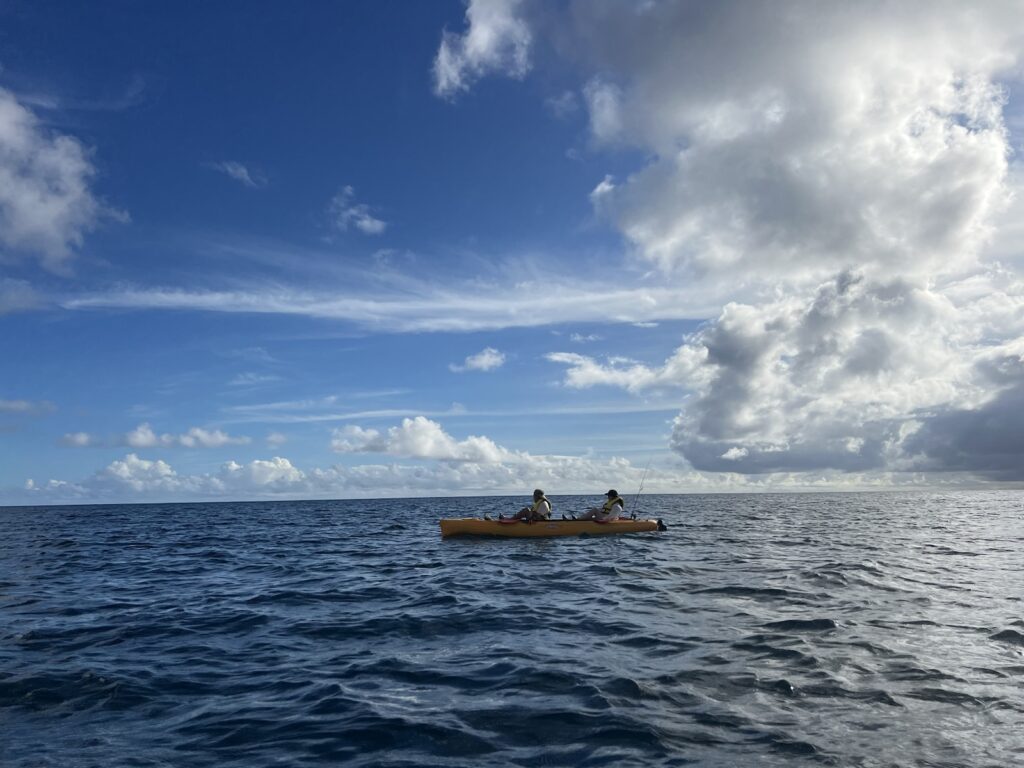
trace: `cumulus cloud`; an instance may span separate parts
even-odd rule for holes
[[[197,427],[190,428],[187,432],[175,435],[170,433],[158,434],[153,430],[149,423],[143,423],[123,436],[119,442],[132,448],[151,448],[163,446],[177,446],[189,448],[217,448],[229,445],[236,445],[247,444],[251,442],[251,437],[233,437],[219,429],[209,430]]]
[[[916,471],[972,472],[1000,480],[1024,480],[1024,353],[1024,328],[1021,337],[988,350],[974,361],[973,372],[987,382],[986,390],[994,390],[996,394],[986,397],[982,402],[948,403],[921,413],[902,445],[910,464]],[[1017,306],[1024,307],[1024,299]]]
[[[566,387],[616,386],[637,393],[654,388],[675,388],[686,400],[673,426],[672,445],[694,467],[714,472],[769,473],[807,472],[968,471],[1020,478],[1024,465],[1017,371],[1023,294],[1018,276],[984,260],[990,253],[1012,265],[1021,261],[1012,203],[1021,173],[1011,162],[1005,79],[1020,77],[1024,16],[1013,2],[968,7],[954,2],[933,3],[927,18],[901,4],[723,3],[678,2],[631,4],[596,1],[553,10],[542,2],[516,5],[515,18],[576,68],[594,147],[637,147],[645,157],[632,172],[598,179],[589,196],[596,214],[619,230],[635,258],[652,265],[665,280],[734,291],[734,298],[660,366],[558,351],[547,358],[566,367]]]
[[[629,143],[651,153],[652,161],[620,183],[603,180],[593,194],[595,208],[617,226],[641,256],[668,270],[685,269],[692,274],[740,268],[747,277],[810,271],[816,278],[844,268],[915,271],[955,268],[969,263],[990,233],[989,218],[1006,204],[1007,143],[1002,111],[1006,94],[994,78],[1015,66],[1024,34],[1020,14],[1013,4],[992,4],[982,10],[953,3],[935,3],[927,20],[909,8],[891,4],[839,5],[679,2],[636,6],[614,3],[578,4],[559,33],[574,40],[574,57],[599,73],[584,86],[595,141]]]
[[[61,438],[60,443],[65,446],[72,447],[86,447],[95,443],[95,438],[87,432],[75,432],[73,433],[67,433]]]
[[[429,459],[460,462],[491,463],[529,461],[531,457],[526,453],[510,451],[499,446],[487,437],[471,436],[460,442],[443,430],[440,424],[422,416],[403,419],[400,426],[391,427],[385,433],[352,425],[335,430],[331,444],[333,450],[340,453],[381,453],[404,458]]]
[[[950,2],[933,3],[925,20],[912,8],[886,3],[845,5],[794,3],[575,3],[564,14],[537,3],[504,4],[504,28],[521,28],[546,39],[584,73],[583,92],[595,141],[631,144],[647,152],[651,161],[620,182],[603,179],[591,194],[596,210],[617,226],[639,255],[666,270],[701,276],[727,269],[746,278],[813,276],[815,280],[850,267],[869,272],[923,273],[968,267],[991,234],[991,217],[1007,205],[1007,135],[1002,112],[1007,94],[996,78],[1015,70],[1024,38],[1024,22],[1015,3],[993,3],[981,8]]]
[[[135,491],[174,490],[179,487],[180,479],[175,471],[163,460],[144,460],[133,454],[127,454],[123,460],[116,460],[96,476],[99,483],[123,484]]]
[[[717,319],[690,335],[663,366],[650,366],[628,361],[602,361],[572,353],[551,353],[547,359],[567,366],[564,383],[571,387],[613,386],[636,392],[673,386],[686,393],[687,401],[673,425],[672,446],[699,470],[757,473],[820,470],[869,471],[981,470],[987,454],[995,467],[1009,468],[1014,429],[1024,432],[1024,412],[1013,416],[1013,405],[1023,381],[1024,286],[993,274],[983,287],[977,278],[939,290],[897,279],[877,281],[846,273],[806,295],[794,294],[765,305],[728,304]],[[998,431],[981,428],[997,414],[1002,420]],[[961,438],[973,428],[976,432],[973,444]],[[993,447],[985,451],[979,444],[989,440]],[[979,458],[967,462],[964,451]]]
[[[261,173],[237,161],[220,161],[218,162],[208,163],[207,167],[222,173],[238,182],[244,186],[255,189],[267,186],[268,182],[267,178]]]
[[[255,460],[245,465],[233,461],[225,463],[217,480],[228,486],[242,485],[248,487],[255,487],[272,491],[276,489],[286,490],[290,487],[302,483],[306,476],[287,459],[275,456],[272,460]]]
[[[354,227],[365,234],[372,235],[382,234],[387,229],[387,223],[371,214],[371,210],[368,205],[356,202],[354,188],[350,186],[345,186],[333,197],[329,204],[328,211],[332,223],[336,229],[343,232]]]
[[[66,274],[76,248],[82,244],[85,235],[105,216],[124,219],[125,215],[106,206],[94,195],[91,187],[96,171],[91,158],[91,152],[76,139],[48,129],[31,110],[21,104],[10,91],[0,88],[0,261],[11,261],[26,256],[37,258],[44,268],[56,273]]]
[[[88,477],[75,481],[54,478],[39,482],[29,478],[20,489],[5,490],[5,498],[25,503],[128,501],[181,501],[205,499],[358,498],[500,494],[522,494],[539,485],[553,494],[598,494],[611,484],[621,489],[638,488],[643,480],[645,492],[656,493],[833,489],[839,487],[854,489],[884,488],[902,484],[912,487],[946,485],[959,488],[967,479],[950,474],[940,477],[909,473],[777,473],[769,475],[743,475],[736,473],[704,473],[677,467],[638,468],[626,459],[561,456],[534,456],[511,462],[462,461],[441,460],[414,464],[394,462],[302,469],[281,456],[242,463],[227,460],[212,472],[181,474],[164,460],[146,460],[131,452]]]
[[[476,371],[482,371],[484,372],[494,370],[503,366],[506,360],[505,354],[491,347],[487,347],[478,353],[466,357],[463,363],[459,364],[450,364],[449,367],[453,372]]]
[[[467,7],[466,18],[468,29],[461,35],[445,31],[433,67],[435,93],[447,98],[467,89],[480,77],[491,72],[501,72],[513,77],[523,77],[529,69],[529,54],[532,36],[529,26],[518,14],[523,4],[520,0],[475,0]]]
[[[335,433],[335,449],[344,452],[375,452],[419,460],[414,465],[395,462],[302,469],[280,456],[243,463],[227,460],[214,472],[187,475],[177,472],[166,460],[144,459],[131,452],[81,481],[51,479],[45,482],[27,481],[22,490],[29,501],[142,500],[178,500],[202,498],[301,498],[349,496],[361,497],[522,493],[539,485],[567,493],[598,493],[610,484],[620,487],[638,487],[646,472],[622,458],[540,456],[504,449],[485,437],[472,437],[459,441],[449,435],[435,422],[421,418],[409,419],[383,433],[354,427]],[[646,476],[647,488],[668,491],[693,487],[698,474],[669,472],[655,468]],[[707,487],[726,488],[722,478],[708,478]]]

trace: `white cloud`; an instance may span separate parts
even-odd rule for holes
[[[197,427],[192,427],[184,433],[175,435],[168,433],[156,434],[148,423],[142,423],[132,431],[125,434],[119,442],[132,448],[150,448],[162,446],[177,446],[189,448],[217,448],[229,445],[236,445],[247,444],[251,442],[251,437],[233,437],[218,429],[208,430]]]
[[[289,460],[281,457],[275,457],[270,460],[255,460],[244,466],[232,461],[223,465],[218,480],[230,487],[239,486],[269,490],[277,488],[285,490],[293,486],[302,484],[306,477],[305,473],[293,466]]]
[[[604,363],[578,353],[558,352],[546,354],[546,360],[568,366],[564,381],[565,385],[572,388],[583,389],[601,385],[615,386],[633,392],[655,389],[682,389],[690,386],[695,372],[703,362],[703,349],[682,346],[661,368],[652,368],[625,358],[613,358]]]
[[[624,129],[624,118],[622,112],[622,92],[620,88],[599,78],[594,78],[584,87],[584,94],[588,107],[591,125],[591,130],[596,140],[603,143],[610,143],[619,139]]]
[[[560,352],[548,358],[566,366],[566,386],[612,385],[634,392],[674,388],[687,398],[673,429],[672,446],[699,470],[746,473],[935,471],[988,473],[999,480],[1024,476],[1021,353],[1024,291],[1016,274],[984,260],[997,256],[1005,266],[1024,263],[1013,193],[1022,189],[1004,116],[1008,79],[1021,79],[1024,21],[1018,3],[932,3],[927,17],[900,3],[819,4],[785,3],[576,3],[563,10],[539,2],[516,5],[514,18],[574,66],[588,110],[594,145],[633,146],[645,157],[632,173],[604,177],[589,195],[596,214],[619,230],[635,259],[652,265],[664,282],[697,286],[730,299],[660,367]],[[664,319],[653,313],[634,322]]]
[[[35,415],[51,412],[55,410],[54,404],[48,401],[34,401],[22,399],[0,399],[0,413],[16,414]]]
[[[285,444],[288,440],[287,436],[279,432],[270,432],[266,438],[266,443],[268,447],[275,448],[279,447]]]
[[[23,489],[27,499],[39,501],[129,500],[179,500],[199,498],[301,498],[341,496],[358,497],[449,495],[488,493],[526,493],[538,485],[552,489],[551,493],[599,493],[610,484],[623,488],[638,487],[645,471],[622,458],[599,459],[564,456],[535,456],[502,448],[486,437],[471,437],[461,441],[452,438],[437,423],[424,419],[410,419],[384,433],[353,427],[335,439],[360,444],[363,448],[429,462],[413,464],[390,463],[331,467],[302,470],[283,457],[240,463],[228,460],[214,472],[182,476],[163,460],[145,460],[132,452],[80,482],[53,479],[41,484],[29,479]],[[647,489],[680,490],[697,478],[696,472],[681,474],[653,469],[647,477]],[[719,479],[709,479],[708,484],[725,489],[726,485]]]
[[[433,67],[435,93],[444,97],[451,97],[467,89],[475,80],[491,72],[502,72],[511,77],[522,78],[529,69],[529,55],[532,38],[530,28],[517,14],[522,4],[521,0],[474,0],[468,4],[466,15],[468,30],[460,36],[445,30]]]
[[[227,353],[228,357],[236,358],[250,363],[267,364],[275,364],[279,362],[265,348],[257,346],[233,350]]]
[[[161,460],[152,461],[141,459],[136,454],[127,454],[123,460],[116,460],[98,474],[97,478],[100,482],[107,481],[117,484],[123,484],[135,491],[176,490],[182,480],[167,463]]]
[[[576,114],[580,108],[579,99],[573,91],[565,91],[560,94],[549,98],[545,100],[545,104],[554,116],[561,120],[565,120]]]
[[[34,309],[41,306],[43,302],[41,298],[28,282],[22,280],[7,278],[0,278],[0,315]]]
[[[331,446],[334,451],[341,453],[381,453],[404,458],[431,459],[447,461],[487,463],[510,462],[515,463],[531,460],[528,454],[510,451],[499,446],[486,437],[471,436],[459,442],[443,430],[440,424],[422,416],[403,419],[401,426],[392,427],[385,433],[352,425],[335,430]]]
[[[1009,477],[1009,446],[1019,445],[1011,435],[1024,432],[1024,415],[1014,415],[1017,400],[1024,392],[1024,285],[996,272],[986,280],[976,277],[938,289],[900,279],[873,281],[849,274],[823,284],[808,294],[795,294],[761,305],[729,304],[717,319],[690,335],[662,367],[620,362],[604,363],[573,353],[552,353],[547,359],[567,366],[565,384],[573,387],[614,386],[638,393],[654,388],[676,387],[690,394],[674,424],[672,444],[695,468],[708,471],[779,472],[832,469],[847,471],[931,470],[982,471],[983,460],[967,461],[953,437],[974,431],[970,450],[993,461],[992,468]],[[999,413],[998,428],[980,426]],[[1024,465],[1017,456],[1018,475],[1024,478]]]
[[[504,365],[506,358],[505,354],[491,347],[487,347],[478,353],[466,357],[463,363],[459,364],[450,364],[449,367],[453,372],[476,371],[481,371],[485,372],[497,369]]]
[[[564,12],[538,2],[504,6],[506,23],[548,40],[580,70],[595,140],[630,143],[647,153],[649,162],[619,184],[606,177],[591,194],[596,209],[619,229],[640,255],[666,271],[700,279],[728,272],[735,281],[821,279],[848,268],[870,276],[924,274],[970,267],[992,233],[992,217],[1007,205],[1008,144],[1002,109],[1007,94],[996,78],[1017,73],[1024,36],[1024,16],[1013,2],[968,7],[952,2],[933,3],[925,20],[911,8],[889,4],[852,5],[787,2],[774,4],[610,3],[576,3]]]
[[[628,494],[645,479],[645,493],[764,491],[834,489],[874,489],[904,485],[908,487],[976,486],[970,475],[950,473],[938,479],[915,473],[883,473],[863,474],[843,472],[783,473],[757,476],[730,472],[704,473],[674,466],[641,468],[624,459],[516,454],[518,460],[505,462],[445,460],[417,464],[385,463],[302,469],[280,456],[243,463],[228,461],[212,472],[187,475],[178,473],[167,461],[142,459],[132,452],[81,481],[27,479],[21,489],[5,491],[5,500],[26,503],[129,501],[183,501],[204,499],[365,498],[499,494],[528,494],[533,487],[543,487],[551,494],[599,494],[611,484]]]
[[[228,383],[228,386],[235,387],[256,387],[275,382],[280,381],[281,377],[271,374],[261,374],[253,372],[242,372],[233,377]]]
[[[703,285],[688,284],[627,287],[611,290],[599,281],[591,284],[569,275],[546,275],[533,282],[452,285],[412,284],[402,293],[375,294],[366,290],[344,294],[337,291],[320,293],[293,289],[257,287],[251,290],[201,291],[178,289],[123,289],[77,296],[60,302],[66,309],[123,308],[291,315],[349,321],[368,329],[403,332],[436,331],[472,331],[571,323],[614,322],[630,323],[701,318],[716,313],[721,305],[721,294]],[[551,286],[558,286],[558,301],[550,301]]]
[[[70,447],[86,447],[95,443],[95,438],[86,432],[75,432],[73,433],[66,433],[61,439],[61,444]]]
[[[137,448],[142,448],[155,447],[164,443],[153,431],[148,423],[142,423],[135,429],[124,436],[124,442],[129,446]],[[167,435],[168,444],[173,436]]]
[[[572,333],[569,338],[571,342],[582,344],[604,340],[602,336],[597,334],[586,334]]]
[[[721,455],[721,459],[733,461],[744,458],[748,455],[748,449],[741,447],[734,446]]]
[[[382,234],[386,229],[388,224],[372,215],[369,207],[365,204],[355,202],[355,194],[352,186],[344,186],[331,200],[328,207],[328,213],[335,228],[342,232],[347,231],[350,227],[354,227],[365,234],[372,235]]]
[[[11,92],[0,87],[0,249],[0,263],[28,255],[37,258],[47,270],[66,275],[76,248],[82,244],[85,235],[105,216],[124,220],[126,215],[107,207],[94,195],[91,186],[96,171],[87,148],[74,138],[47,129],[31,110],[20,104]]]
[[[229,445],[248,444],[252,439],[248,437],[232,437],[219,429],[207,430],[193,426],[184,434],[177,436],[178,443],[184,447],[195,447],[214,448]]]
[[[255,189],[267,186],[268,182],[267,178],[261,173],[237,161],[220,161],[218,162],[208,163],[207,167],[224,174],[245,186]]]
[[[747,277],[808,272],[819,278],[844,268],[914,271],[957,268],[969,264],[989,235],[988,219],[1006,203],[1007,142],[1002,116],[1004,93],[994,79],[1017,61],[1024,30],[1019,9],[1010,3],[967,8],[955,3],[934,3],[927,19],[900,5],[712,4],[663,3],[638,8],[628,4],[579,4],[556,24],[535,13],[540,32],[572,42],[563,46],[584,68],[597,72],[585,87],[595,140],[630,143],[651,154],[651,162],[617,186],[603,181],[593,195],[595,207],[619,228],[640,255],[663,268],[698,275],[715,270],[737,270]]]

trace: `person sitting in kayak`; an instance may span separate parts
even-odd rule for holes
[[[583,520],[594,520],[602,522],[612,521],[618,519],[620,515],[624,513],[625,507],[625,503],[621,498],[616,490],[612,489],[606,493],[607,501],[600,507],[594,507],[589,509],[577,518]]]
[[[520,519],[530,521],[541,521],[550,519],[551,515],[551,504],[546,498],[544,491],[540,489],[535,489],[533,493],[533,501],[531,505],[524,507],[509,519]],[[505,519],[501,514],[498,519]]]

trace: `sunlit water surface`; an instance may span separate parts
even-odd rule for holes
[[[539,540],[440,540],[436,519],[516,508],[521,499],[392,500],[367,503],[305,502],[0,509],[0,764],[7,766],[402,766],[677,765],[1008,766],[1024,764],[1024,493],[644,496],[641,511],[670,523],[666,534]],[[556,512],[583,507],[584,499],[555,497]]]

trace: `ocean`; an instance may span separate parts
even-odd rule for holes
[[[0,508],[0,766],[403,766],[1012,766],[1024,763],[1024,492],[966,492],[643,496],[640,515],[664,518],[668,532],[590,538],[441,540],[437,518],[515,510],[525,497]],[[556,515],[594,502],[580,497],[552,497]]]

